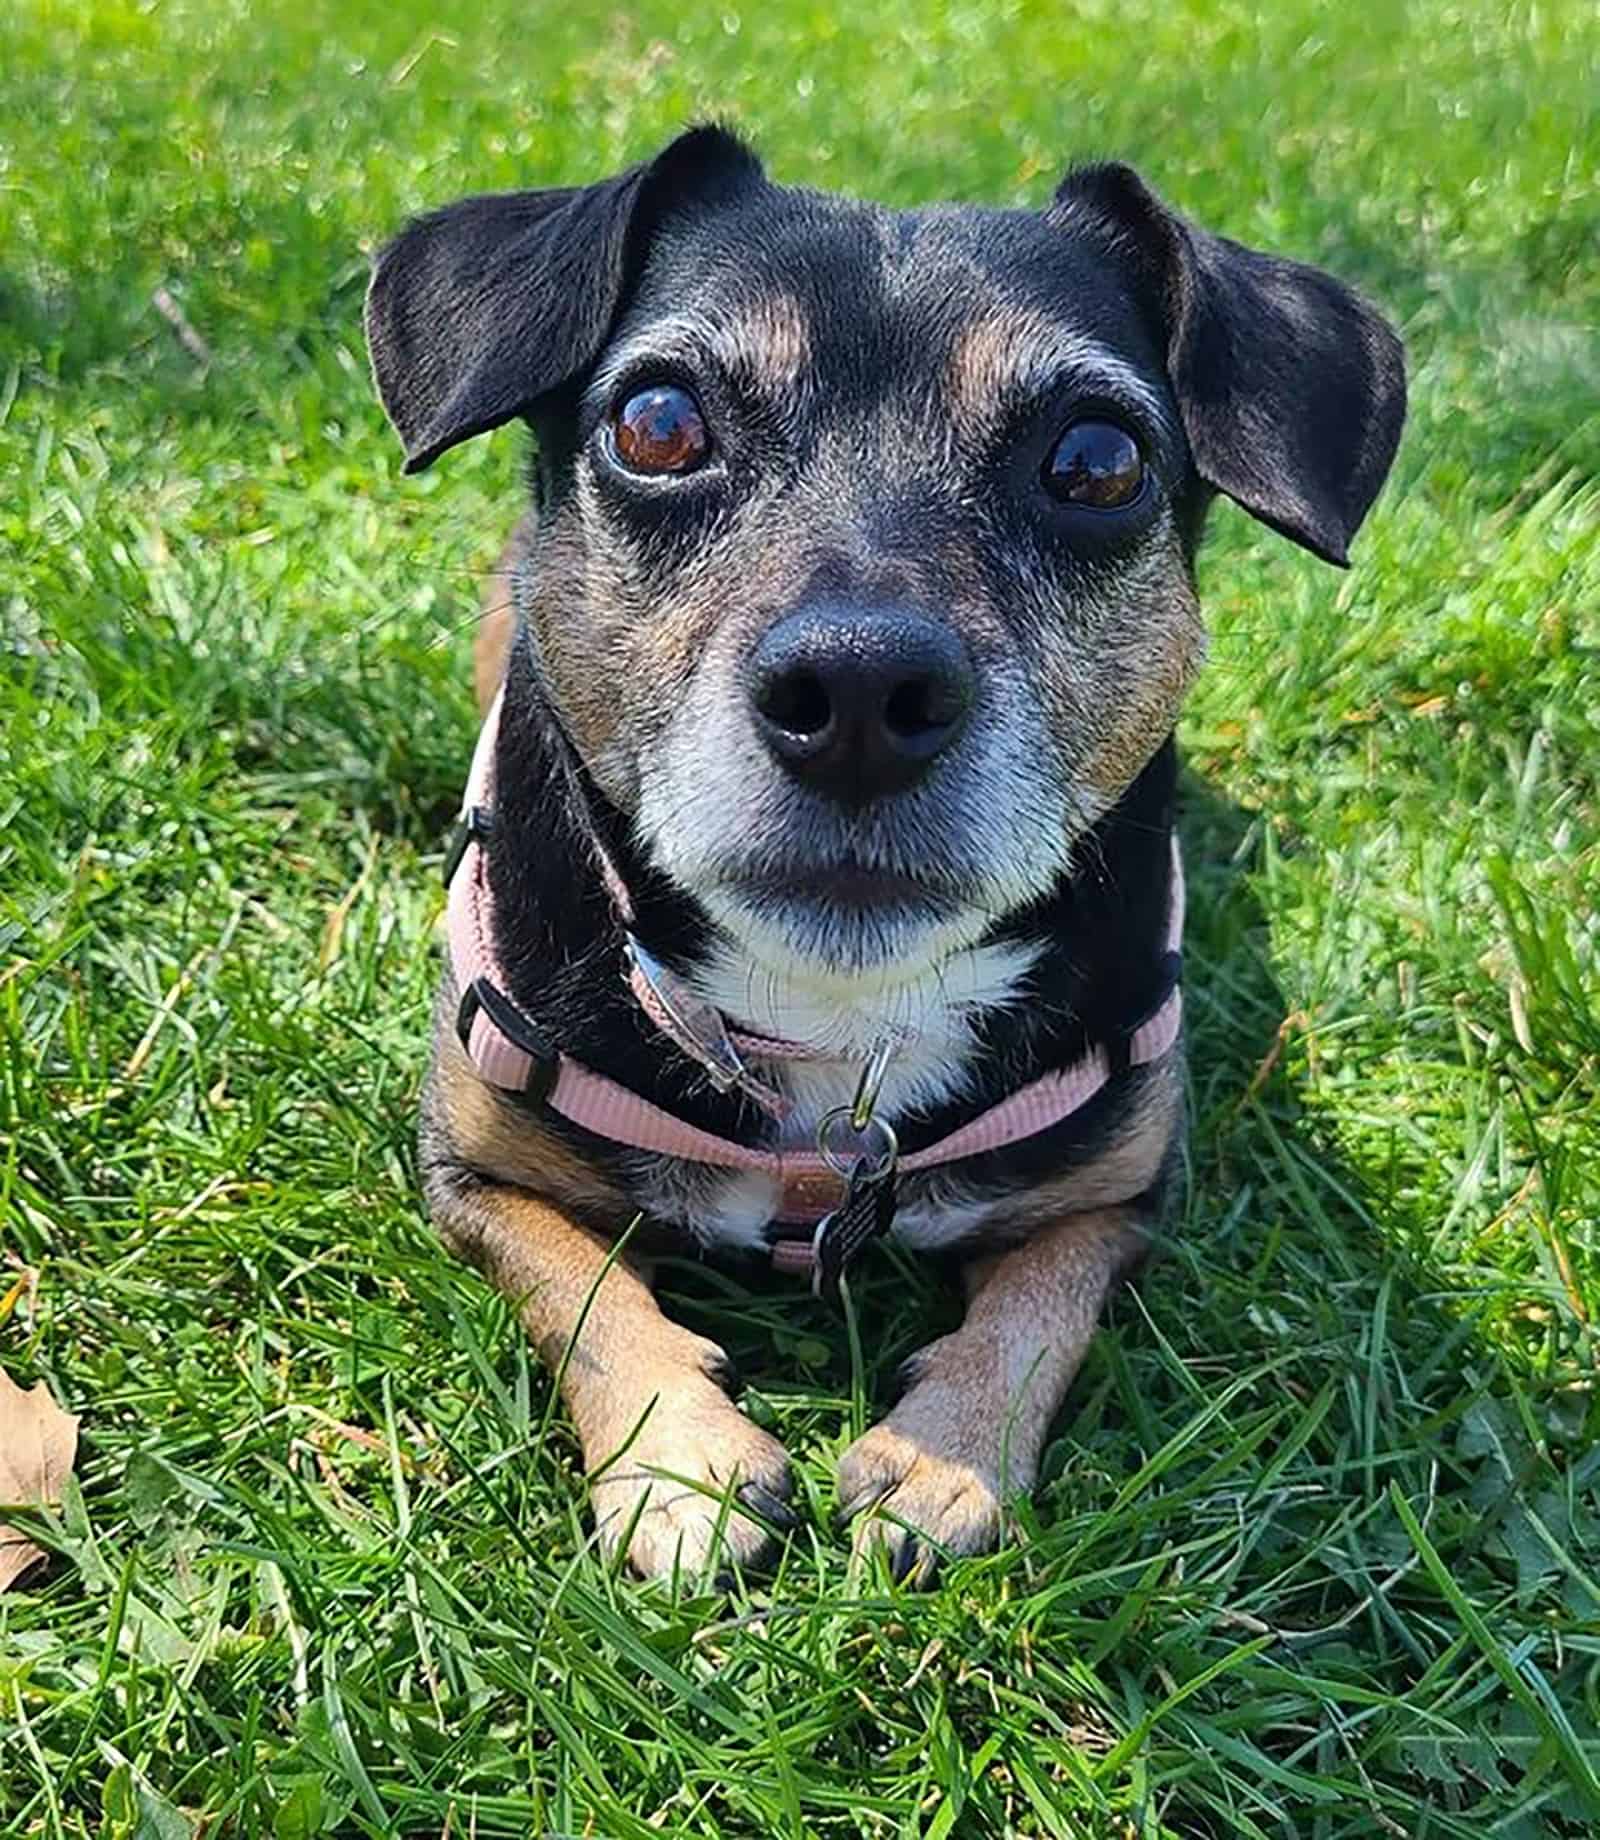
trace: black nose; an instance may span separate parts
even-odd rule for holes
[[[784,617],[766,631],[753,653],[750,693],[756,725],[770,751],[797,779],[842,802],[857,803],[908,789],[961,734],[975,696],[975,674],[964,643],[950,627],[899,611],[813,606]]]

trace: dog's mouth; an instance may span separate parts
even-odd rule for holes
[[[643,779],[637,822],[638,841],[655,868],[703,911],[713,928],[758,968],[809,977],[864,976],[871,982],[924,970],[981,943],[1003,918],[1039,896],[1066,864],[1068,827],[1058,811],[1060,797],[1039,765],[1043,749],[1023,745],[1031,725],[1026,707],[994,721],[934,783],[849,809],[803,792],[752,751],[746,724],[728,717],[729,701],[712,678],[703,689],[704,710],[691,700],[666,752]]]
[[[987,924],[971,899],[952,886],[898,869],[870,867],[854,861],[792,867],[744,866],[718,877],[715,886],[704,891],[710,913],[756,962],[792,968],[803,962],[819,972],[841,975],[883,974],[891,967],[911,968],[975,941]]]
[[[780,870],[749,870],[728,876],[723,891],[768,918],[787,911],[825,907],[833,910],[927,923],[948,919],[964,905],[958,891],[903,872],[850,863]]]

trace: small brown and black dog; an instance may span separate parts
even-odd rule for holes
[[[477,655],[486,723],[451,881],[451,964],[442,989],[420,1141],[427,1199],[444,1238],[512,1298],[574,1415],[604,1541],[646,1574],[755,1555],[789,1521],[786,1453],[728,1399],[722,1351],[662,1315],[648,1281],[652,1251],[766,1249],[836,1286],[845,1260],[878,1232],[964,1260],[967,1318],[913,1360],[904,1397],[839,1462],[839,1506],[905,1572],[997,1540],[1006,1490],[1031,1487],[1047,1432],[1113,1287],[1135,1262],[1177,1162],[1183,1111],[1177,988],[1182,876],[1173,839],[1176,715],[1205,651],[1192,559],[1214,493],[1337,564],[1389,469],[1405,412],[1402,349],[1386,321],[1331,276],[1212,236],[1174,215],[1122,164],[1071,170],[1042,212],[947,206],[901,212],[773,183],[735,137],[705,127],[622,175],[589,186],[466,199],[413,223],[378,258],[367,311],[376,382],[415,471],[462,441],[520,416],[536,431],[535,508],[520,521]]]

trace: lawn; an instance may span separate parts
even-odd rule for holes
[[[1423,0],[1386,9],[1190,0],[823,8],[807,1],[430,9],[401,0],[10,0],[0,43],[0,1359],[83,1418],[77,1475],[58,1512],[27,1523],[52,1558],[0,1599],[0,1832],[20,1836],[356,1835],[1395,1836],[1579,1836],[1600,1819],[1600,14],[1580,0]],[[1062,1416],[1017,1542],[918,1595],[846,1574],[831,1467],[947,1295],[936,1273],[881,1258],[858,1287],[859,1334],[781,1282],[686,1266],[666,1274],[678,1310],[737,1357],[746,1407],[798,1456],[806,1520],[777,1575],[722,1596],[617,1577],[590,1550],[573,1436],[504,1305],[439,1252],[417,1202],[411,1130],[435,966],[439,846],[473,736],[468,659],[477,583],[515,512],[525,442],[508,432],[407,481],[371,391],[358,318],[369,250],[409,212],[469,190],[598,177],[712,111],[749,129],[779,176],[887,197],[1043,202],[1068,157],[1120,153],[1212,228],[1334,267],[1395,314],[1411,348],[1413,415],[1396,473],[1341,577],[1223,507],[1201,564],[1215,653],[1188,718],[1192,1177],[1159,1259],[1114,1309]]]

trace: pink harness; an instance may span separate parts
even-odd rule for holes
[[[839,1201],[844,1185],[836,1169],[815,1149],[756,1149],[698,1128],[561,1052],[541,1058],[515,1037],[540,1038],[543,1030],[515,1002],[495,947],[492,900],[482,837],[491,791],[501,700],[497,695],[480,732],[463,800],[461,842],[448,874],[447,930],[452,969],[464,1000],[462,1042],[478,1074],[491,1086],[522,1095],[538,1084],[545,1104],[582,1129],[630,1148],[731,1170],[763,1171],[782,1184],[777,1218],[787,1223],[814,1223]],[[729,1031],[723,1019],[639,948],[633,957],[630,983],[648,1018],[725,1088],[738,1086],[777,1116],[785,1109],[781,1095],[749,1074],[743,1062],[804,1057],[809,1051],[800,1045]],[[933,1144],[899,1157],[899,1169],[909,1173],[935,1168],[1024,1140],[1067,1119],[1097,1094],[1113,1075],[1106,1047],[1097,1045],[1069,1067],[1043,1075]],[[1166,1055],[1180,1034],[1182,992],[1176,984],[1160,1007],[1131,1034],[1126,1057],[1131,1066],[1149,1065]],[[1181,857],[1175,835],[1167,948],[1177,952],[1183,931],[1184,893]],[[773,1249],[774,1264],[789,1270],[808,1269],[813,1251],[808,1240],[778,1240]],[[601,870],[625,928],[632,919],[631,901],[614,867],[599,849]]]

